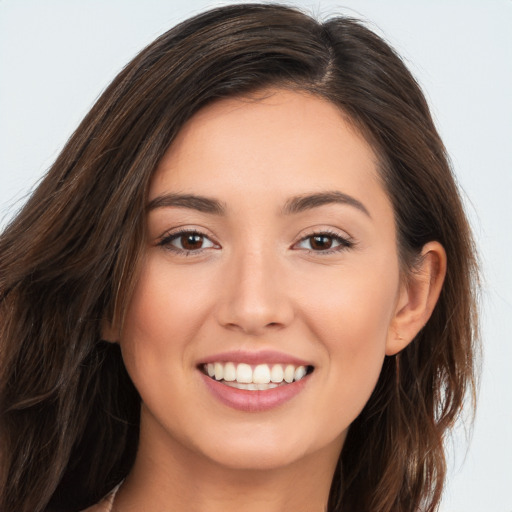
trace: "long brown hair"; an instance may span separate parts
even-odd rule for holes
[[[433,512],[438,507],[445,476],[443,439],[460,412],[466,397],[475,396],[474,357],[477,329],[475,298],[478,275],[472,238],[445,151],[419,87],[399,57],[384,41],[355,20],[339,17],[320,23],[296,9],[275,5],[244,4],[215,9],[185,21],[157,39],[123,69],[89,112],[20,213],[13,219],[0,238],[0,510],[22,512],[75,511],[94,503],[127,475],[134,460],[137,445],[140,399],[126,372],[117,346],[101,341],[102,321],[121,321],[137,275],[145,232],[145,203],[149,180],[164,152],[187,120],[205,105],[220,98],[243,95],[272,86],[307,91],[335,103],[355,124],[379,156],[381,177],[394,207],[401,260],[406,271],[413,271],[414,259],[427,241],[438,240],[447,251],[448,267],[443,290],[432,316],[413,342],[398,355],[386,358],[377,386],[365,408],[350,428],[332,484],[328,512]]]

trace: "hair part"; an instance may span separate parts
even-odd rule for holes
[[[328,512],[408,512],[419,510],[433,512],[439,504],[445,476],[444,437],[460,413],[466,396],[475,390],[475,351],[477,336],[476,295],[478,276],[474,245],[448,159],[418,84],[392,49],[358,21],[340,16],[320,23],[296,9],[278,5],[243,4],[214,9],[183,22],[161,36],[133,59],[114,80],[79,126],[29,201],[0,237],[0,509],[28,512],[79,510],[94,503],[125,477],[133,464],[138,436],[140,399],[125,370],[118,347],[101,341],[102,321],[120,325],[140,267],[145,237],[145,208],[149,182],[161,158],[186,121],[205,105],[220,99],[281,87],[310,92],[337,105],[375,150],[380,162],[380,175],[395,212],[399,253],[407,275],[425,242],[438,240],[447,251],[448,267],[444,286],[432,317],[410,345],[396,356],[386,357],[377,386],[365,408],[350,428],[333,481]]]

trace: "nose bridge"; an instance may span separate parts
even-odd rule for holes
[[[284,286],[281,264],[274,247],[263,244],[254,244],[249,247],[240,248],[233,252],[231,260],[226,266],[224,298],[219,308],[219,319],[223,325],[232,328],[236,328],[250,334],[260,334],[270,327],[283,327],[289,323],[293,315],[293,311]]]
[[[272,289],[277,284],[272,278],[277,277],[276,266],[278,266],[277,258],[265,247],[248,249],[238,256],[238,264],[234,264],[235,275],[238,274],[238,279],[235,278],[235,287],[238,287],[239,300],[245,301],[249,305],[257,306],[262,307],[272,301],[272,295],[278,290]]]

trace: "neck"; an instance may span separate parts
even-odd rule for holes
[[[279,467],[262,469],[225,467],[191,450],[180,443],[158,435],[154,426],[142,421],[140,442],[135,464],[116,497],[114,510],[121,512],[138,512],[146,509],[155,512],[228,512],[243,510],[249,512],[322,512],[326,510],[330,487],[342,441],[336,440],[334,444]]]

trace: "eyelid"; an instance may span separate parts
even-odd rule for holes
[[[191,226],[181,226],[169,230],[158,239],[156,245],[179,255],[198,255],[209,249],[213,248],[218,249],[222,248],[211,234],[206,233],[204,229]],[[317,227],[304,234],[292,245],[292,249],[299,250],[320,255],[328,255],[334,253],[338,253],[352,248],[356,243],[350,235],[340,233],[332,228],[325,228]],[[212,245],[208,247],[203,247],[196,249],[185,249],[173,246],[171,242],[183,235],[197,235],[209,241]],[[334,239],[339,243],[333,248],[314,250],[316,249],[296,248],[299,244],[316,236],[325,236]]]
[[[323,250],[305,249],[299,249],[307,252],[308,253],[312,253],[320,255],[325,255],[342,252],[346,250],[350,249],[356,245],[355,240],[350,236],[345,234],[345,235],[331,228],[322,228],[313,228],[309,233],[302,235],[298,241],[293,244],[292,248],[295,248],[298,244],[316,236],[326,236],[337,240],[340,244],[332,248]]]
[[[171,229],[158,238],[156,245],[174,253],[187,256],[190,255],[198,255],[202,253],[206,250],[214,248],[218,249],[222,247],[216,242],[213,236],[206,233],[202,228],[188,227],[183,226]],[[183,249],[173,246],[170,242],[184,235],[198,235],[205,239],[209,240],[213,246],[191,250]]]

